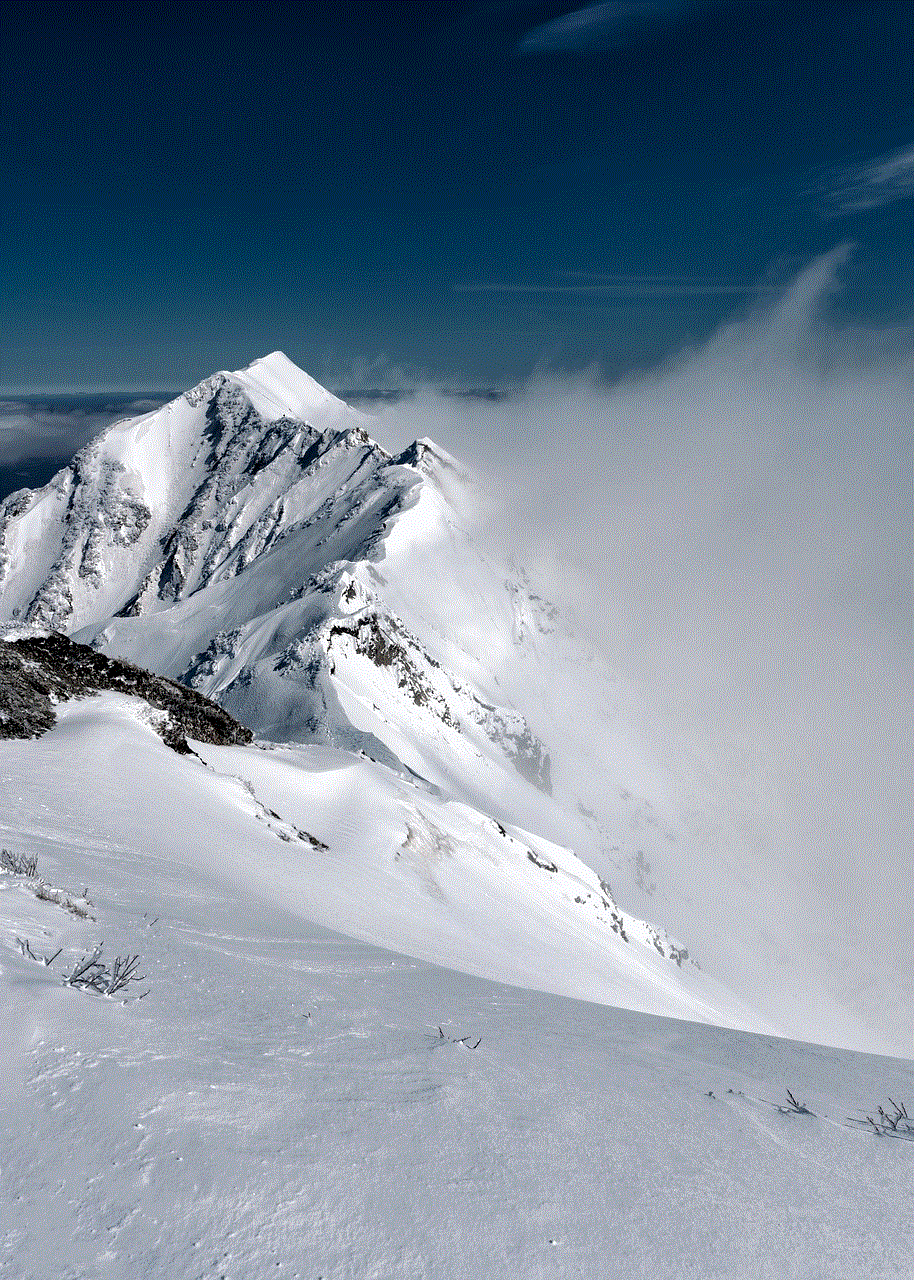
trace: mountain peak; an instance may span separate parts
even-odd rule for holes
[[[270,369],[278,371],[291,370],[298,373],[303,372],[282,351],[277,349],[252,361],[244,370],[248,372],[259,369]]]
[[[478,494],[475,475],[428,436],[414,441],[391,461],[396,464],[412,467],[426,477],[430,478],[448,502],[457,512],[468,515]]]
[[[326,390],[278,350],[235,372],[217,372],[157,410],[112,425],[92,442],[42,490],[21,493],[0,508],[0,617],[74,630],[127,609],[158,608],[200,588],[217,572],[234,575],[291,529],[314,516],[321,503],[353,482],[356,486],[389,458],[365,432],[369,419]]]
[[[282,351],[275,351],[257,359],[240,371],[230,372],[226,376],[241,386],[255,408],[267,421],[286,416],[306,420],[317,411],[334,416],[354,412],[306,372],[298,367]]]

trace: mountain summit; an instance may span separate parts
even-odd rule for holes
[[[733,796],[710,785],[704,761],[672,779],[646,732],[638,701],[568,629],[558,611],[532,589],[523,571],[492,561],[474,539],[475,482],[463,466],[427,438],[392,456],[370,437],[371,420],[331,395],[277,351],[238,372],[219,372],[152,413],[112,425],[40,490],[15,492],[0,507],[0,622],[34,632],[55,631],[205,694],[258,736],[262,749],[212,747],[203,755],[214,769],[231,753],[231,772],[257,800],[267,831],[321,830],[327,857],[307,845],[308,889],[299,906],[311,919],[439,963],[530,986],[653,1012],[866,1045],[854,1014],[829,992],[823,975],[835,968],[810,937],[768,911]]]
[[[0,619],[19,618],[27,622],[73,629],[123,612],[144,613],[187,596],[225,568],[233,553],[244,555],[261,533],[260,551],[308,506],[300,483],[318,459],[372,446],[363,430],[364,418],[324,390],[277,352],[236,373],[218,373],[154,412],[115,424],[88,445],[42,491],[11,494],[0,509],[0,589],[3,593]],[[282,511],[296,493],[300,500],[285,518]]]
[[[90,444],[43,491],[13,493],[0,510],[0,619],[63,630],[214,696],[257,732],[273,740],[320,740],[359,749],[421,769],[410,750],[374,721],[400,722],[401,732],[415,719],[495,745],[526,778],[548,790],[550,761],[518,711],[500,706],[491,661],[518,628],[518,584],[508,591],[473,548],[449,500],[459,488],[466,498],[467,473],[430,440],[417,441],[393,458],[365,431],[370,420],[327,392],[278,352],[236,373],[217,373],[155,412],[114,425]],[[480,600],[489,604],[491,636],[481,634]]]

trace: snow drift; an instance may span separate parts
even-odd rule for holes
[[[308,859],[313,880],[292,880],[293,910],[348,933],[474,973],[625,1006],[867,1047],[874,1037],[830,986],[820,930],[798,937],[781,926],[764,877],[698,759],[686,762],[695,783],[689,804],[675,801],[637,700],[517,568],[488,559],[472,537],[477,483],[457,461],[426,438],[391,456],[369,436],[370,420],[336,399],[276,352],[235,373],[217,373],[163,408],[108,428],[42,490],[13,493],[0,508],[0,620],[61,630],[110,654],[180,681],[214,700],[260,736],[264,750],[236,749],[229,771],[278,823],[277,831],[311,831],[330,851]],[[403,883],[419,898],[404,910]]]

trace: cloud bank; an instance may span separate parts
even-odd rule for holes
[[[116,420],[146,412],[165,402],[165,396],[150,398],[122,398],[111,402],[95,397],[74,397],[70,399],[19,398],[0,401],[0,465],[10,466],[23,459],[64,457],[68,460],[86,442]]]
[[[77,396],[70,398],[29,397],[0,400],[0,499],[19,488],[43,486],[58,469],[66,465],[81,447],[114,421],[142,413],[163,403],[166,397],[158,396],[153,398]]]
[[[616,666],[658,712],[658,733],[697,742],[744,791],[764,797],[752,820],[760,858],[827,901],[847,928],[834,981],[857,985],[859,1002],[886,1025],[902,1026],[905,1014],[879,976],[894,972],[912,991],[910,850],[914,845],[911,793],[911,460],[914,441],[914,335],[911,328],[881,335],[832,327],[826,315],[847,251],[841,250],[811,264],[775,302],[722,329],[707,344],[640,378],[607,387],[594,378],[544,377],[511,401],[454,403],[428,391],[385,411],[381,424],[391,445],[427,434],[477,468],[508,506],[498,534],[513,543],[545,589],[576,614]],[[856,958],[841,978],[850,944]]]

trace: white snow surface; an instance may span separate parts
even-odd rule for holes
[[[884,1052],[911,1053],[911,991],[898,974],[870,971],[854,940],[861,921],[832,915],[815,883],[787,884],[763,867],[744,830],[759,799],[686,743],[657,740],[639,694],[623,686],[516,567],[488,559],[475,537],[476,483],[459,462],[425,439],[392,458],[369,437],[370,420],[342,403],[277,352],[238,372],[215,374],[162,409],[109,428],[41,491],[15,493],[0,506],[0,624],[59,630],[197,688],[255,730],[264,749],[239,749],[219,772],[238,774],[285,821],[307,829],[311,810],[328,815],[330,852],[307,863],[321,884],[295,881],[301,918],[487,978],[636,1009]]]
[[[264,1280],[268,1277],[415,1280],[664,1277],[668,1280],[901,1280],[911,1274],[910,1212],[914,1145],[904,1137],[877,1136],[852,1120],[890,1098],[914,1104],[914,1064],[699,1023],[702,974],[689,977],[692,1005],[660,954],[652,974],[614,932],[579,928],[572,856],[456,802],[399,771],[326,745],[194,746],[200,756],[177,756],[152,731],[144,702],[107,694],[61,705],[58,726],[38,740],[0,742],[0,846],[38,855],[38,879],[0,873],[3,1280]],[[118,1000],[67,987],[62,976],[102,939],[106,956],[140,954],[144,979]],[[682,1021],[594,1003],[640,984]],[[533,865],[522,852],[531,846],[556,872]],[[780,1109],[789,1087],[807,1110]]]

